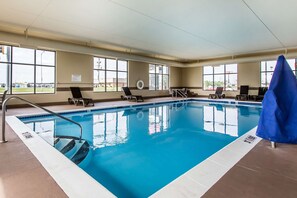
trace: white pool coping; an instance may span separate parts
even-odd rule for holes
[[[116,197],[113,194],[70,160],[50,145],[15,116],[7,116],[6,121],[47,171],[53,178],[65,193],[70,197],[109,197]],[[255,136],[256,131],[256,127],[251,130],[226,146],[173,181],[152,195],[151,197],[200,197],[204,194],[229,170],[245,155],[262,139]],[[113,105],[108,107],[127,107],[148,104],[156,104],[169,101],[163,100],[165,101],[153,102],[148,102],[130,105],[129,104],[121,105]],[[62,111],[58,112],[74,112],[98,109],[98,110],[107,108],[106,106],[84,109],[77,109]],[[250,135],[254,136],[257,138],[251,143],[244,142],[244,139]],[[23,132],[29,132],[34,138],[27,139],[23,136]],[[37,113],[36,115],[44,115],[44,113]],[[22,116],[33,116],[23,114]]]

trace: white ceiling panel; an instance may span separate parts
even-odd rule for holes
[[[234,53],[277,48],[282,47],[265,26],[253,14],[242,1],[234,0],[223,1],[219,0],[200,0],[169,1],[171,0],[163,1],[153,0],[146,2],[131,0],[111,0],[119,5],[139,12],[154,19],[158,19],[167,24],[183,30],[186,32],[206,40],[217,44],[233,51]]]
[[[297,0],[281,0],[283,1],[277,0],[261,1],[255,0],[244,0],[251,8],[261,19],[283,44],[287,47],[297,47],[297,27],[296,23],[297,19]]]
[[[71,1],[53,1],[34,24],[35,27],[45,29],[51,28],[51,31],[57,31],[60,33],[70,33],[73,35],[82,37],[97,41],[104,41],[120,45],[143,50],[181,58],[193,58],[193,54],[187,53],[186,57],[181,57],[179,53],[194,43],[199,44],[203,50],[205,48],[211,49],[215,52],[219,51],[220,54],[227,53],[224,48],[217,47],[213,44],[191,35],[186,34],[182,31],[167,25],[155,21],[138,13],[122,7],[108,1],[102,1],[95,3],[96,6],[90,7],[83,4],[79,1],[71,7],[74,9],[55,9],[58,8],[65,8]],[[103,10],[100,6],[104,7]]]
[[[43,31],[47,31],[65,36],[74,37],[84,42],[105,43],[143,52],[152,55],[165,55],[182,59],[196,59],[232,55],[297,46],[297,26],[293,25],[297,18],[295,11],[297,0],[285,0],[281,1],[275,0],[266,1],[248,0],[244,1],[236,0],[225,1],[219,0],[152,0],[148,1],[130,0],[30,0],[23,1],[15,0],[3,0],[0,9],[0,22],[10,23]]]
[[[9,8],[11,7],[4,7],[0,6],[0,21],[2,21],[4,23],[9,23],[15,25],[20,25],[26,27],[32,23],[36,17],[36,15],[27,12],[21,11],[17,11],[14,9]]]
[[[26,12],[31,14],[36,15],[40,14],[41,11],[45,9],[48,4],[51,0],[1,0],[0,9],[4,8],[8,8],[15,11],[14,13],[21,12]]]

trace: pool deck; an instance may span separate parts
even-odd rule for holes
[[[217,182],[204,194],[204,197],[297,197],[297,159],[296,155],[297,151],[297,145],[281,144],[277,144],[277,149],[272,149],[269,142],[262,140]],[[0,145],[0,197],[68,197],[45,169],[13,131],[6,123],[7,138],[8,142]],[[16,108],[8,110],[7,115],[32,114],[43,112],[34,108]],[[107,107],[121,105],[132,105],[137,103],[124,101],[116,101],[114,102],[108,102],[96,103],[96,107]],[[174,197],[197,197],[193,187],[186,186],[180,195],[176,193]],[[48,106],[50,110],[58,111],[78,109],[82,109],[81,106],[68,105]],[[172,100],[171,98],[157,98],[146,100],[148,102],[156,102]]]

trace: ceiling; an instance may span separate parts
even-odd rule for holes
[[[150,56],[163,56],[170,57],[175,60],[186,61],[192,61],[202,59],[250,53],[279,49],[293,48],[297,46],[297,11],[297,0],[291,0],[224,0],[146,0],[62,0],[1,0],[0,13],[0,25],[4,24],[30,31],[47,32],[65,37],[73,38],[79,41],[97,44],[107,47],[117,47],[128,51]]]

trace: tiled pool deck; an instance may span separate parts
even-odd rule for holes
[[[263,140],[258,144],[231,169],[222,173],[227,173],[204,194],[204,197],[297,197],[297,156],[296,158],[297,149],[297,145],[278,144],[276,149],[271,149],[269,142]],[[7,124],[6,126],[8,143],[0,144],[0,197],[68,197],[24,144],[17,136]],[[169,191],[161,191],[154,196],[168,197],[199,197],[202,193],[197,191],[197,185],[201,187],[201,183],[195,178],[189,177],[185,177],[186,179],[179,184],[179,189],[175,189],[176,193],[172,194],[168,194]],[[7,115],[42,113],[43,112],[33,108],[20,108],[8,110]],[[123,105],[130,105],[134,104],[133,102],[121,101],[115,102],[104,102],[96,104],[96,108]],[[56,111],[60,111],[77,109],[81,109],[81,106],[67,105],[60,105],[58,106],[50,106],[49,109]],[[146,102],[155,102],[173,100],[170,98],[147,99]],[[213,173],[206,173],[204,177],[210,178]],[[228,152],[226,158],[221,160],[228,161]],[[209,163],[217,163],[217,161],[210,161]]]

